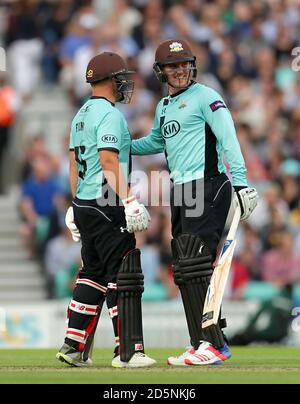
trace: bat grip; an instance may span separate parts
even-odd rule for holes
[[[237,206],[235,210],[235,211],[231,225],[227,236],[227,240],[233,240],[235,236],[238,226],[238,225],[240,221],[241,214],[241,210],[239,206]]]

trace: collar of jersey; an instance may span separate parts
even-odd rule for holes
[[[114,106],[116,105],[105,97],[99,96],[91,96],[90,99],[101,99],[105,100],[111,104],[113,106]]]
[[[189,86],[181,90],[175,94],[171,95],[168,96],[171,98],[173,98],[178,96],[188,90],[192,86],[197,82],[193,81],[189,84]]]

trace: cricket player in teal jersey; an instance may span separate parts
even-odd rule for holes
[[[208,286],[213,272],[217,249],[226,221],[232,198],[232,186],[234,190],[234,201],[241,207],[241,220],[247,219],[257,204],[258,195],[255,189],[248,187],[245,164],[236,135],[234,124],[230,113],[222,97],[214,90],[196,82],[196,60],[187,41],[175,39],[165,41],[158,46],[155,56],[154,71],[159,80],[168,85],[169,94],[158,103],[156,110],[153,129],[149,135],[132,143],[132,155],[145,155],[165,152],[171,179],[174,185],[171,194],[172,245],[174,280],[181,292],[192,347],[178,357],[168,357],[168,364],[176,366],[219,364],[231,356],[225,336],[221,330],[226,326],[226,320],[220,318],[219,323],[205,329],[201,328],[203,307]],[[230,169],[232,184],[226,175],[226,171],[222,158],[223,153]],[[195,209],[195,215],[190,214],[191,200],[195,200],[195,206],[200,203],[201,209]],[[190,198],[187,196],[190,189]]]
[[[144,354],[141,303],[141,297],[143,290],[143,277],[140,261],[140,252],[136,247],[134,232],[147,229],[150,218],[146,209],[131,193],[128,183],[131,165],[130,160],[131,137],[124,116],[115,106],[115,102],[129,103],[133,92],[134,81],[130,79],[133,73],[128,70],[124,60],[117,53],[105,52],[91,59],[86,69],[86,81],[92,85],[92,96],[80,109],[72,121],[70,140],[70,183],[74,200],[66,215],[66,223],[72,234],[74,241],[82,241],[81,253],[83,265],[78,277],[71,301],[68,307],[68,324],[64,343],[56,357],[60,360],[72,366],[87,366],[91,364],[89,353],[103,304],[105,300],[113,323],[116,344],[112,366],[117,367],[144,367],[153,365],[155,361]]]

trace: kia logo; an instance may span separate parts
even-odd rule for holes
[[[164,138],[169,138],[173,137],[178,134],[180,130],[180,125],[178,121],[172,120],[173,121],[169,121],[164,124],[161,129],[162,130],[162,134]]]
[[[118,140],[116,136],[112,135],[104,135],[106,136],[102,136],[102,141],[106,143],[117,143]]]

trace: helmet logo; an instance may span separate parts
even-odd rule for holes
[[[93,77],[93,73],[94,73],[92,69],[91,69],[89,70],[88,70],[87,74],[87,78],[92,78]]]
[[[184,50],[182,44],[178,42],[174,42],[169,45],[170,48],[170,52],[179,52]]]

